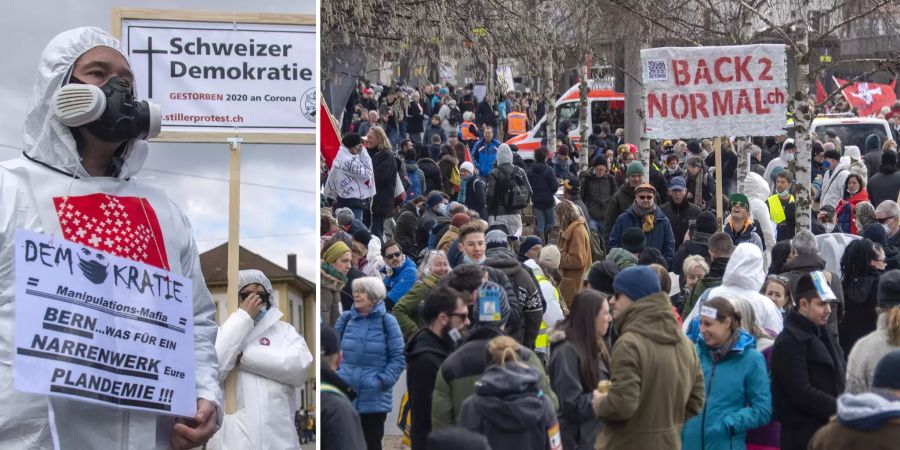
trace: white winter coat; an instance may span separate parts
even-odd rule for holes
[[[753,172],[749,172],[744,184],[744,194],[748,197],[750,204],[751,218],[758,223],[763,234],[766,250],[765,254],[766,258],[764,269],[768,269],[768,261],[770,261],[771,250],[776,243],[775,229],[775,225],[772,221],[766,201],[771,194],[768,185],[761,176]]]
[[[783,328],[783,318],[778,308],[773,301],[761,294],[759,292],[765,280],[766,275],[762,268],[762,255],[760,250],[756,245],[749,243],[742,243],[737,246],[726,267],[721,286],[712,288],[707,297],[707,301],[720,296],[729,300],[743,299],[749,302],[756,316],[757,323],[764,329],[779,335]],[[683,322],[683,329],[687,332],[691,321],[699,315],[700,303],[698,303]]]
[[[0,163],[0,310],[0,448],[5,449],[168,449],[170,434],[175,418],[146,412],[130,411],[54,397],[23,393],[15,390],[13,378],[15,306],[14,287],[14,235],[17,228],[61,237],[63,233],[53,202],[54,197],[77,197],[100,193],[120,197],[137,197],[145,200],[156,216],[162,235],[166,262],[172,272],[191,279],[193,284],[194,360],[184,362],[195,365],[196,395],[217,405],[221,424],[221,392],[217,378],[218,370],[214,344],[216,337],[215,309],[201,272],[197,247],[187,218],[160,188],[132,178],[141,168],[147,156],[146,141],[131,141],[123,154],[124,164],[118,177],[91,177],[81,164],[72,133],[51,113],[51,98],[78,57],[96,46],[106,46],[118,49],[118,42],[98,28],[80,28],[60,34],[49,43],[41,57],[38,76],[25,124],[25,153],[40,164],[24,158]]]
[[[223,381],[235,366],[238,355],[242,355],[238,366],[236,399],[238,410],[233,414],[226,415],[221,429],[210,443],[209,449],[300,449],[299,441],[294,423],[294,414],[298,407],[295,400],[295,388],[304,385],[313,358],[304,340],[291,325],[281,320],[282,314],[278,309],[270,309],[254,327],[254,321],[244,310],[238,309],[225,322],[220,329],[216,343],[216,350],[220,364],[219,379]]]
[[[771,160],[765,169],[763,177],[765,182],[769,185],[770,191],[774,186],[774,182],[771,178],[772,171],[778,167],[787,167],[789,162],[786,158],[784,148],[789,143],[794,143],[794,139],[788,137],[783,143],[778,157]]]
[[[843,195],[846,180],[850,173],[850,161],[849,157],[842,157],[839,161],[838,165],[834,169],[826,171],[823,177],[822,188],[820,199],[820,208],[825,205],[829,205],[836,208]]]

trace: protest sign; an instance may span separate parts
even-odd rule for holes
[[[242,136],[255,134],[269,136],[265,141],[282,142],[286,139],[299,139],[291,136],[312,136],[316,129],[317,101],[317,84],[315,22],[295,15],[266,16],[259,14],[225,15],[186,11],[148,11],[116,10],[113,18],[114,32],[121,37],[122,47],[130,61],[139,96],[160,105],[162,113],[160,140],[177,140],[178,134],[199,133],[215,134],[240,132]],[[218,138],[207,141],[221,142]]]
[[[191,280],[156,267],[127,259],[64,240],[20,229],[16,231],[15,276],[16,315],[15,320],[15,385],[18,390],[123,408],[189,417],[194,417],[196,406]]]
[[[785,54],[785,45],[761,44],[757,45],[683,48],[669,47],[641,50],[643,84],[646,97],[645,109],[648,138],[703,138],[721,136],[765,136],[783,134],[788,102]]]

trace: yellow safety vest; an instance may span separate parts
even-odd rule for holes
[[[783,222],[786,218],[786,216],[780,198],[776,193],[768,198],[769,210],[771,219],[774,223],[779,224]],[[791,195],[789,199],[789,203],[793,203],[795,198]]]
[[[539,331],[539,333],[535,341],[535,350],[549,353],[549,343],[547,333],[547,324],[542,320]],[[550,281],[549,278],[544,275],[539,275],[535,277],[539,284],[538,288],[540,289],[540,283],[543,281]],[[559,290],[554,286],[554,291],[555,299],[552,299],[558,303],[559,303]]]

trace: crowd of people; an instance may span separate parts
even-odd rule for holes
[[[841,448],[842,439],[868,432],[874,448],[886,448],[887,437],[900,432],[897,364],[900,346],[900,274],[900,185],[895,138],[868,137],[865,153],[832,135],[812,136],[812,229],[796,231],[796,144],[787,135],[751,139],[749,171],[741,181],[735,141],[723,139],[721,173],[716,175],[713,140],[666,140],[652,143],[647,178],[636,147],[602,124],[581,149],[565,141],[556,149],[539,148],[529,162],[497,137],[508,128],[492,99],[473,101],[469,86],[458,95],[446,87],[424,86],[422,91],[384,88],[381,94],[361,85],[361,99],[347,107],[366,118],[345,120],[343,143],[331,167],[323,166],[322,278],[328,281],[321,319],[337,362],[322,377],[341,385],[343,420],[323,421],[325,448],[340,448],[354,438],[368,449],[381,449],[386,415],[400,407],[392,391],[405,369],[407,392],[399,422],[413,449],[437,447],[436,439],[483,448],[733,448],[770,449]],[[458,125],[447,121],[446,109],[463,108]],[[726,207],[721,229],[716,216],[717,195]],[[503,102],[505,112],[518,110],[513,92]],[[577,173],[579,158],[588,158],[588,169]],[[900,121],[900,103],[891,113]]]

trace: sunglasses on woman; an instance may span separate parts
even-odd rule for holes
[[[262,301],[268,303],[271,296],[271,294],[267,292],[262,292],[257,294],[259,295],[259,296]],[[254,292],[246,291],[245,292],[241,292],[240,291],[239,296],[242,301],[247,299],[250,295],[254,294]]]

